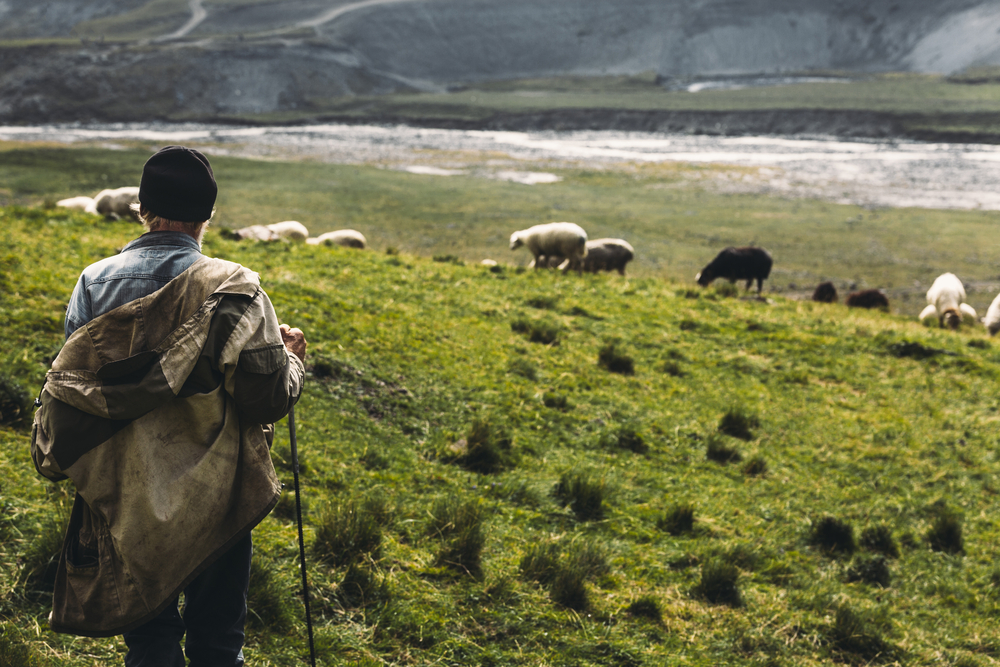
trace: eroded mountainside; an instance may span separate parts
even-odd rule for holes
[[[842,0],[830,3],[783,0],[565,0],[540,3],[535,0],[387,0],[338,1],[170,0],[108,2],[104,0],[45,0],[29,4],[0,1],[0,121],[199,119],[320,109],[333,97],[412,91],[444,91],[456,86],[530,77],[624,75],[653,72],[666,81],[693,77],[831,71],[865,73],[888,71],[955,72],[972,66],[1000,64],[1000,4],[978,0]]]

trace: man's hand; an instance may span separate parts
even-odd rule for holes
[[[297,328],[292,328],[286,324],[282,324],[279,327],[283,342],[287,350],[304,362],[307,343],[303,332]]]

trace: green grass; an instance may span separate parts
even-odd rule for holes
[[[671,171],[573,173],[556,190],[518,189],[494,182],[424,180],[374,169],[213,159],[222,187],[220,224],[266,216],[298,201],[302,211],[272,219],[305,218],[321,230],[320,201],[333,221],[370,221],[375,251],[298,245],[241,245],[209,230],[204,252],[257,269],[281,319],[307,331],[311,378],[296,410],[308,547],[312,555],[326,507],[368,513],[382,534],[346,559],[310,560],[320,664],[649,665],[828,664],[832,663],[990,664],[1000,656],[997,496],[1000,351],[980,329],[951,332],[921,327],[914,318],[771,296],[771,303],[742,300],[689,284],[694,272],[664,270],[713,247],[702,237],[695,243],[670,216],[634,222],[636,231],[662,234],[673,262],[629,277],[506,271],[432,260],[411,227],[437,216],[436,234],[448,235],[446,224],[482,214],[466,231],[484,238],[522,226],[531,210],[558,201],[585,211],[574,195],[607,211],[630,195],[644,211],[700,201],[701,234],[712,237],[738,214],[774,225],[767,242],[791,249],[802,212],[825,213],[831,224],[858,210],[806,202],[720,197],[681,187],[664,194]],[[136,236],[138,227],[44,208],[11,206],[0,209],[0,319],[0,372],[33,396],[62,341],[63,307],[80,270]],[[0,617],[7,649],[70,667],[121,663],[121,639],[73,639],[46,630],[47,600],[20,573],[41,564],[47,537],[70,502],[69,487],[43,481],[27,458],[29,430],[24,422],[0,426]],[[282,666],[303,661],[306,630],[298,592],[296,529],[287,509],[270,515],[254,533],[258,566],[246,655],[250,664]],[[883,210],[861,230],[841,225],[829,251],[848,257],[850,243],[877,237],[913,273],[930,259],[910,256],[920,234],[935,234],[948,268],[969,261],[968,247],[981,248],[984,275],[994,214]],[[143,151],[32,151],[0,152],[0,186],[21,203],[74,193],[62,189],[138,173]],[[508,467],[481,475],[441,455],[460,439],[502,440]],[[753,476],[706,458],[707,443],[717,440],[766,460],[766,474]],[[510,322],[538,315],[560,324],[558,345],[531,343]],[[633,375],[610,372],[596,363],[602,346],[616,338],[634,361]],[[718,433],[720,421],[736,407],[758,420],[745,442]],[[280,476],[290,487],[287,429],[281,423],[273,450]],[[445,252],[475,260],[477,240]],[[344,538],[352,545],[377,531],[360,525]],[[918,346],[943,352],[932,356],[895,354]],[[545,405],[545,394],[564,396],[571,408]],[[851,527],[856,554],[844,547],[842,524]],[[871,558],[886,554],[891,585]],[[683,375],[663,372],[667,360],[681,360]],[[913,231],[889,244],[889,231],[906,225]],[[622,436],[640,435],[644,447],[620,445]],[[448,218],[448,205],[464,203],[461,213]],[[787,259],[823,265],[825,257]]]
[[[994,239],[1000,212],[946,211],[919,209],[869,209],[814,201],[738,195],[722,196],[697,187],[698,179],[734,168],[666,164],[623,167],[598,171],[575,169],[557,170],[565,181],[545,186],[526,186],[464,176],[428,177],[370,167],[303,162],[279,163],[212,157],[221,188],[215,225],[234,228],[295,218],[307,226],[312,234],[349,227],[361,231],[378,253],[392,247],[415,256],[453,255],[472,263],[487,258],[524,265],[531,259],[527,250],[508,250],[510,232],[543,222],[567,219],[581,224],[592,237],[625,238],[637,249],[637,258],[629,266],[630,276],[663,278],[686,283],[725,246],[755,243],[771,250],[776,263],[764,290],[809,293],[821,281],[833,280],[844,294],[848,285],[887,289],[893,310],[915,316],[924,306],[926,289],[940,273],[951,270],[967,282],[996,282],[1000,251]],[[0,144],[0,203],[34,204],[80,194],[92,195],[104,187],[136,184],[152,145],[132,150],[72,149]],[[529,301],[546,295],[532,292],[508,304],[526,320],[552,323],[580,312],[580,303],[554,302],[555,311],[532,308]],[[972,290],[969,302],[983,314],[996,294]],[[725,298],[728,283],[716,281],[724,289],[691,289],[693,297]],[[607,315],[600,301],[586,307],[593,320]],[[751,356],[737,364],[738,372],[756,372]],[[712,321],[693,322],[689,325],[711,330]],[[841,307],[832,304],[819,312],[838,313]],[[747,329],[768,325],[750,318]],[[686,362],[675,371],[686,372]]]

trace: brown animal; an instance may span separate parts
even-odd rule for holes
[[[887,296],[880,290],[872,289],[850,293],[845,300],[845,304],[849,307],[857,307],[871,309],[881,309],[888,310],[889,306],[889,302]]]
[[[836,288],[832,282],[827,281],[822,283],[817,286],[812,296],[812,300],[815,301],[825,303],[836,303],[838,300],[838,294]]]

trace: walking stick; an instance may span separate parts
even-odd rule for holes
[[[294,407],[292,407],[288,414],[291,454],[293,462],[294,492],[295,492],[296,512],[303,592],[306,616],[310,655],[310,667],[315,667],[316,660],[310,608],[309,592],[307,578],[302,518],[299,479],[299,463],[297,453],[296,433],[294,415]]]

